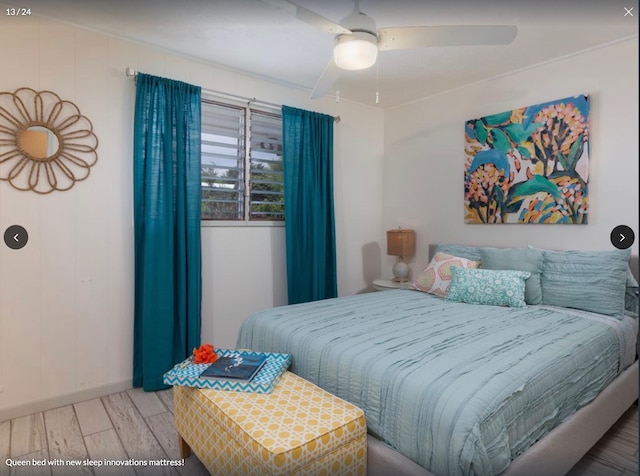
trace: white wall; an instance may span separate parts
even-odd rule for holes
[[[384,189],[383,224],[386,229],[399,226],[417,229],[418,251],[412,263],[412,273],[419,272],[428,263],[427,247],[429,243],[451,243],[508,246],[532,245],[558,249],[612,249],[610,234],[613,227],[622,224],[630,226],[636,234],[636,242],[632,249],[634,254],[638,253],[639,230],[638,225],[638,40],[630,40],[442,94],[386,111],[385,117]],[[588,225],[465,225],[463,218],[464,124],[466,120],[582,93],[590,94],[590,208]],[[383,255],[383,269],[388,270],[394,261]]]
[[[379,237],[381,226],[383,115],[378,109],[345,102],[307,100],[308,91],[293,89],[61,23],[34,18],[21,19],[2,16],[0,20],[1,91],[12,91],[23,86],[53,91],[74,102],[93,123],[99,141],[98,160],[89,178],[68,191],[42,196],[13,189],[7,182],[0,182],[0,231],[15,223],[26,227],[30,236],[28,246],[16,252],[0,244],[0,421],[16,414],[128,387],[131,381],[133,328],[132,121],[135,89],[133,80],[123,75],[126,67],[197,84],[202,87],[342,116],[335,128],[334,160],[339,294],[355,294],[370,284],[362,252]],[[222,347],[234,346],[241,321],[254,311],[286,303],[284,228],[203,227],[203,341]]]

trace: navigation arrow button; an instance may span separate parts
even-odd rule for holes
[[[5,244],[10,248],[16,250],[23,248],[27,244],[28,240],[28,233],[22,226],[18,225],[12,225],[5,230],[4,237]]]
[[[631,228],[625,225],[619,225],[614,228],[611,233],[610,238],[613,245],[615,247],[618,249],[626,249],[632,246],[634,242],[635,238],[635,234]]]

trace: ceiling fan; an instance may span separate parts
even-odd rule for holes
[[[311,95],[312,99],[322,97],[329,92],[338,79],[342,70],[361,70],[374,66],[379,51],[420,48],[426,47],[477,45],[506,45],[511,43],[517,35],[517,27],[510,25],[463,25],[377,28],[375,21],[360,10],[359,0],[355,0],[354,9],[338,24],[308,9],[288,0],[261,0],[262,2],[285,12],[327,33],[335,35],[334,55],[317,81]]]

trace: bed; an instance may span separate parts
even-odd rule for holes
[[[610,315],[545,303],[519,308],[451,302],[433,294],[407,290],[391,290],[277,308],[250,316],[243,324],[237,341],[240,348],[292,354],[292,371],[330,392],[363,408],[369,431],[369,474],[463,475],[508,474],[565,474],[637,398],[636,320],[626,315]],[[451,252],[475,258],[479,249],[447,248]],[[565,255],[549,255],[566,268]],[[546,272],[552,276],[553,265]]]

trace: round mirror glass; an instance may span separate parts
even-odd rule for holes
[[[55,154],[59,148],[59,142],[57,136],[48,128],[41,126],[31,126],[23,131],[20,135],[19,140],[19,144],[23,151],[35,159],[45,159]]]

